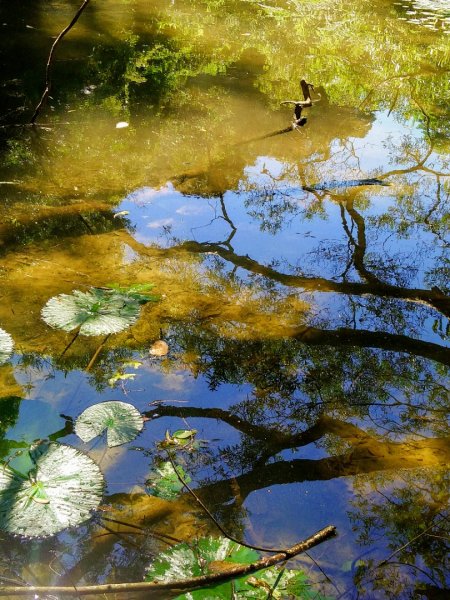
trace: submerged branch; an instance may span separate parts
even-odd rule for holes
[[[0,588],[0,596],[33,596],[41,594],[55,594],[61,596],[74,595],[81,596],[99,594],[108,594],[124,592],[147,592],[165,590],[191,590],[213,585],[248,575],[290,559],[325,541],[336,534],[335,526],[328,526],[317,532],[303,541],[272,556],[264,558],[247,565],[238,565],[234,567],[229,567],[224,571],[207,575],[180,580],[161,582],[148,582],[120,583],[86,586],[30,586],[25,588],[21,586],[6,586]]]

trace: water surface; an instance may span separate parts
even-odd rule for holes
[[[251,544],[277,548],[290,546],[326,525],[335,524],[339,535],[294,561],[292,567],[304,569],[315,593],[334,598],[439,598],[448,587],[447,551],[449,347],[450,46],[448,2],[185,2],[110,0],[90,5],[56,51],[50,98],[33,127],[27,125],[43,89],[45,65],[52,40],[74,15],[77,2],[37,2],[1,7],[2,41],[0,277],[1,285],[0,326],[14,339],[15,353],[0,369],[0,452],[3,458],[36,439],[49,437],[87,451],[100,465],[108,484],[103,506],[113,518],[141,527],[139,533],[123,524],[115,534],[101,517],[48,539],[28,541],[0,532],[0,575],[2,583],[73,584],[140,580],[155,554],[166,547],[154,531],[183,540],[218,532],[187,493],[171,503],[148,495],[145,481],[165,454],[157,445],[167,430],[196,429],[200,447],[179,457],[197,493],[231,534]],[[111,337],[79,337],[50,328],[41,318],[41,308],[54,295],[117,283],[124,285],[153,282],[161,301],[146,305],[136,325]],[[88,406],[104,400],[128,401],[150,418],[137,440],[111,450],[101,440],[83,444],[69,424]],[[300,77],[314,84],[313,106],[303,111],[307,124],[293,129],[291,100],[301,100]],[[169,354],[161,359],[148,355],[151,344],[162,337],[169,345]],[[118,374],[134,373],[134,379],[110,379]]]

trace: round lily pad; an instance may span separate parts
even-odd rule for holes
[[[118,401],[110,401],[96,404],[86,409],[77,419],[75,423],[75,432],[85,443],[100,435],[106,430],[107,434],[107,443],[109,447],[117,446],[128,442],[134,439],[143,429],[143,417],[133,405]]]
[[[0,328],[0,365],[7,360],[11,354],[14,346],[12,338],[7,332]]]
[[[72,295],[61,294],[50,299],[43,308],[41,314],[44,321],[52,327],[61,329],[65,331],[71,331],[79,327],[80,334],[89,336],[110,334],[119,332],[134,324],[139,317],[141,302],[131,296],[111,290],[93,288],[86,292],[75,290]]]
[[[26,537],[43,537],[55,534],[68,527],[80,524],[88,519],[101,502],[104,488],[104,478],[98,466],[86,455],[75,448],[53,442],[41,444],[29,452],[34,467],[27,473],[23,474],[7,465],[0,467],[0,528],[10,533]]]

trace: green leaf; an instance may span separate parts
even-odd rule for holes
[[[150,301],[155,301],[159,300],[159,296],[153,295],[149,292],[154,288],[154,284],[136,284],[129,286],[121,286],[118,284],[111,284],[106,286],[115,292],[119,295],[122,295],[129,298],[132,298],[137,301],[141,304],[144,304]]]
[[[146,581],[156,580],[160,581],[181,580],[185,578],[194,577],[213,572],[215,563],[243,563],[248,564],[259,558],[258,554],[254,551],[239,545],[223,537],[217,538],[204,538],[191,545],[186,543],[178,544],[167,551],[159,555],[146,573]],[[197,600],[201,599],[218,600],[229,600],[232,596],[232,589],[231,582],[176,596],[178,600]]]
[[[146,573],[146,580],[164,582],[178,580],[205,575],[226,570],[229,566],[239,564],[250,564],[260,558],[257,552],[223,537],[213,538],[202,538],[192,544],[184,543],[178,544],[167,551],[159,554]],[[274,566],[246,577],[241,577],[229,582],[179,595],[175,600],[227,600],[234,597],[262,600],[266,600],[270,591],[276,586],[272,594],[273,599],[295,598],[299,600],[328,600],[311,587],[303,571],[283,569],[282,567]]]
[[[146,482],[147,488],[149,494],[169,500],[175,499],[179,494],[183,487],[183,485],[178,478],[174,468],[171,463],[168,461],[155,468],[155,472],[150,475]],[[191,481],[191,478],[186,474],[181,466],[177,465],[176,469],[181,477],[188,483]]]
[[[80,524],[90,518],[93,510],[97,508],[103,496],[104,480],[99,468],[88,456],[74,448],[53,442],[45,442],[30,450],[30,457],[33,462],[33,468],[27,473],[21,473],[4,464],[0,468],[0,528],[10,533],[26,537],[42,537],[55,534],[68,527]]]
[[[174,448],[178,447],[180,448],[185,447],[192,442],[193,442],[197,433],[197,430],[193,429],[191,430],[177,430],[171,435],[168,429],[165,434],[165,439],[157,444],[162,448]]]
[[[197,430],[193,429],[191,430],[177,430],[172,434],[172,438],[180,440],[185,440],[194,438],[197,432]]]
[[[88,408],[76,419],[75,426],[75,432],[85,443],[107,431],[107,443],[109,447],[117,446],[128,442],[132,440],[140,433],[143,428],[143,417],[135,407],[130,404],[118,401],[110,401],[93,405]]]
[[[44,321],[52,327],[70,331],[79,328],[80,334],[88,336],[110,334],[119,332],[134,324],[140,315],[140,306],[143,302],[132,294],[121,293],[110,290],[94,288],[86,292],[75,290],[72,295],[62,294],[51,298],[43,308],[41,314]]]
[[[108,384],[112,387],[119,381],[134,380],[137,374],[133,373],[126,373],[116,372],[112,377],[108,379]]]
[[[12,352],[14,344],[11,336],[7,332],[0,328],[0,364],[4,363],[10,356]]]
[[[253,589],[243,592],[241,596],[243,598],[266,599],[269,591],[273,589],[272,598],[275,600],[279,600],[287,598],[292,598],[304,600],[331,600],[333,599],[321,595],[312,585],[308,580],[306,574],[300,570],[284,569],[278,566],[275,566],[256,573],[252,576],[247,577],[246,582]]]

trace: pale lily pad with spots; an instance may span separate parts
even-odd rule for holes
[[[67,331],[71,331],[79,328],[79,333],[88,336],[112,334],[125,330],[136,322],[140,315],[141,305],[156,298],[134,291],[136,286],[132,286],[128,291],[124,288],[116,290],[112,289],[92,288],[86,292],[75,290],[71,295],[61,294],[48,300],[41,313],[43,320],[52,327]]]
[[[100,435],[106,431],[107,443],[109,447],[121,445],[132,440],[142,431],[144,422],[143,417],[135,407],[130,404],[118,401],[110,401],[97,404],[88,408],[76,419],[75,426],[75,432],[85,443]]]
[[[68,527],[79,525],[89,519],[102,500],[104,489],[104,478],[99,468],[87,455],[72,447],[53,442],[45,442],[31,449],[30,456],[33,466],[27,473],[21,473],[6,464],[0,467],[0,529],[16,535],[32,538],[53,535]]]

